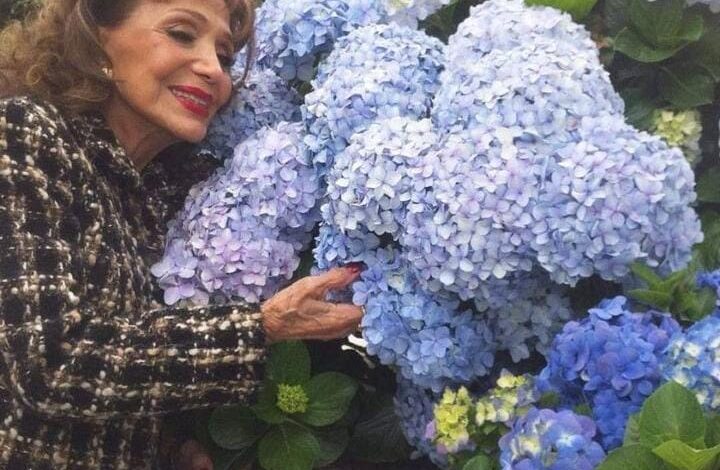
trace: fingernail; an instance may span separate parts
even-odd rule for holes
[[[353,273],[357,273],[361,272],[364,268],[364,264],[361,262],[352,262],[354,263],[349,263],[344,266],[345,268],[349,270]]]

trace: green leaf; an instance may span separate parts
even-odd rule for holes
[[[626,446],[640,443],[640,421],[639,423],[640,413],[635,414],[631,415],[627,422],[625,431],[623,444]]]
[[[652,451],[666,462],[678,468],[686,470],[707,470],[713,462],[715,462],[720,452],[720,445],[714,447],[710,449],[694,449],[685,443],[678,440],[673,440],[662,443]]]
[[[667,311],[672,303],[672,296],[668,293],[651,290],[640,289],[629,290],[628,294],[633,298],[643,303],[662,311]]]
[[[630,267],[633,274],[642,280],[651,288],[655,286],[661,282],[662,278],[655,273],[651,268],[644,264],[639,262],[635,262]]]
[[[396,414],[392,396],[388,395],[382,395],[378,397],[372,397],[366,407],[362,409],[361,417],[354,427],[348,452],[355,458],[372,463],[388,463],[408,458],[411,450],[406,440]]]
[[[608,32],[609,35],[614,36],[627,25],[628,19],[628,4],[627,0],[605,0],[603,15]]]
[[[607,458],[595,469],[597,470],[664,470],[668,468],[661,459],[653,454],[650,450],[638,444],[635,445],[625,446],[615,450],[609,454]]]
[[[685,43],[696,42],[702,37],[704,30],[704,22],[703,17],[699,14],[694,13],[690,14],[686,14],[684,17],[679,30],[674,38],[669,40],[672,42],[673,40],[679,43]]]
[[[574,20],[579,21],[586,17],[589,12],[590,12],[597,2],[597,0],[526,0],[526,5],[541,5],[553,7],[571,14]]]
[[[720,166],[715,166],[705,172],[701,175],[696,187],[699,202],[720,203]]]
[[[467,462],[462,468],[462,470],[491,470],[494,468],[492,460],[488,456],[484,455],[477,455]]]
[[[658,85],[661,95],[674,106],[678,108],[692,108],[713,103],[715,96],[715,81],[708,73],[701,68],[697,67],[689,67],[685,65],[679,65],[674,67],[662,67]]]
[[[264,469],[269,470],[310,470],[313,466],[320,453],[320,446],[317,440],[309,430],[291,423],[285,423],[274,428],[261,440],[258,451],[259,462]]]
[[[715,414],[708,416],[707,423],[705,439],[705,442],[708,447],[712,447],[716,446],[720,444],[720,415]]]
[[[315,467],[322,467],[334,462],[340,458],[347,448],[349,441],[349,434],[346,428],[331,427],[312,431],[319,444],[320,450],[316,463],[315,461]]]
[[[625,103],[625,115],[629,123],[641,129],[648,130],[652,125],[654,114],[657,108],[656,98],[645,88],[626,88],[621,91],[621,95]]]
[[[249,408],[244,406],[228,406],[215,409],[211,415],[208,428],[213,441],[222,448],[233,450],[238,450],[247,448],[253,445],[262,435],[266,431],[267,426],[260,422],[253,411]]]
[[[629,0],[628,11],[628,17],[633,29],[651,46],[667,49],[679,47],[677,37],[682,27],[684,0],[658,0],[651,2],[644,0]]]
[[[271,424],[278,424],[286,421],[287,417],[276,405],[277,397],[277,385],[272,383],[266,382],[259,394],[257,402],[251,408],[260,419]]]
[[[720,81],[720,22],[708,22],[705,26],[704,33],[698,42],[690,45],[684,52],[683,61],[706,70],[716,81]]]
[[[629,28],[624,28],[616,37],[614,41],[614,46],[616,50],[639,62],[650,63],[660,62],[669,58],[675,54],[686,45],[684,44],[672,47],[661,47],[655,46],[648,42],[636,32]]]
[[[671,441],[664,442],[652,450],[655,454],[671,465],[686,470],[707,470],[720,454],[720,445],[716,446],[711,449],[694,449],[683,442],[674,439]]]
[[[671,381],[663,385],[646,400],[642,407],[640,418],[640,442],[647,447],[654,448],[666,441],[676,439],[691,445],[703,445],[705,433],[705,420],[702,409],[693,393],[675,382]]]
[[[358,387],[357,382],[347,375],[335,372],[325,372],[314,377],[306,384],[305,389],[309,399],[307,412],[297,416],[301,421],[314,426],[326,426],[338,421],[347,411]]]
[[[309,352],[302,341],[285,341],[287,342],[276,343],[271,346],[266,372],[268,378],[277,384],[301,385],[309,380],[311,372],[311,365]]]
[[[254,447],[249,448],[239,451],[232,451],[224,449],[218,447],[209,451],[213,464],[213,470],[247,470],[249,465],[255,458]]]

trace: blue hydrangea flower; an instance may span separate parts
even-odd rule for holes
[[[718,302],[720,305],[720,270],[715,270],[717,271],[699,273],[697,277],[697,283],[699,287],[707,287],[717,290]]]
[[[650,311],[643,314],[633,313],[627,309],[624,296],[605,300],[597,307],[590,310],[587,319],[568,322],[553,342],[547,365],[538,376],[537,385],[541,392],[553,391],[559,394],[565,405],[570,407],[580,404],[591,404],[604,446],[608,450],[622,444],[625,423],[630,415],[636,411],[661,382],[661,362],[663,353],[670,341],[671,336],[679,331],[679,324],[668,315]]]
[[[353,134],[347,148],[337,155],[334,163],[327,175],[327,201],[322,208],[324,219],[342,231],[362,229],[378,235],[389,234],[395,239],[399,237],[405,218],[406,207],[413,193],[413,168],[417,166],[425,154],[433,150],[437,140],[430,120],[416,120],[400,117],[374,121],[367,130]]]
[[[317,61],[331,50],[335,41],[356,27],[376,23],[385,19],[387,15],[381,0],[265,0],[258,9],[256,22],[257,54],[257,62],[261,67],[272,69],[285,80],[293,80],[310,81]]]
[[[534,236],[530,243],[540,264],[556,282],[572,284],[594,272],[609,280],[619,280],[628,273],[628,266],[635,260],[642,259],[649,265],[668,272],[683,268],[690,260],[692,246],[703,239],[698,217],[691,207],[696,197],[692,170],[680,151],[669,147],[659,138],[636,130],[614,116],[583,119],[578,126],[576,140],[561,147],[541,161],[547,175],[540,183],[544,186],[532,211],[538,222],[533,228]]]
[[[214,117],[209,126],[206,138],[200,145],[200,150],[211,153],[218,159],[225,160],[232,157],[236,146],[255,132],[264,127],[271,127],[282,121],[292,122],[300,120],[300,97],[286,83],[270,70],[255,69],[248,76],[244,84],[237,91],[230,102]]]
[[[678,334],[672,339],[663,362],[663,373],[666,379],[675,381],[693,391],[702,405],[708,410],[716,412],[720,411],[720,310],[716,310],[713,314],[689,327],[686,331]]]
[[[330,166],[335,155],[344,149],[353,135],[365,129],[376,119],[403,116],[422,118],[427,116],[434,96],[438,88],[438,76],[442,67],[442,43],[420,31],[390,25],[372,25],[357,29],[338,41],[332,53],[319,67],[317,79],[313,81],[314,91],[306,95],[303,116],[309,132],[306,142],[315,155],[317,164]]]
[[[605,457],[605,453],[600,445],[595,441],[596,427],[592,419],[574,413],[568,410],[556,412],[552,410],[532,408],[527,414],[516,421],[511,431],[502,437],[499,442],[501,452],[500,461],[503,470],[539,470],[543,469],[562,470],[593,470]]]
[[[487,375],[494,363],[495,341],[486,321],[470,311],[461,311],[458,301],[424,292],[404,262],[392,249],[376,249],[374,258],[366,255],[363,259],[367,266],[358,282],[353,285],[353,302],[366,308],[361,325],[369,354],[377,355],[382,363],[395,366],[402,376],[416,384],[440,392],[448,383],[470,383],[474,378]]]
[[[447,456],[438,453],[431,439],[427,437],[427,426],[433,419],[433,404],[440,398],[438,394],[418,386],[398,375],[396,393],[394,399],[395,411],[399,419],[402,430],[409,444],[417,450],[412,454],[413,459],[424,455],[429,456],[434,463],[442,468],[447,466]]]
[[[318,176],[311,163],[309,152],[302,142],[304,133],[302,123],[282,123],[273,128],[264,128],[238,146],[235,155],[208,180],[192,188],[183,209],[170,224],[165,254],[162,260],[151,268],[165,292],[165,300],[169,305],[181,301],[202,305],[212,301],[224,301],[236,298],[256,302],[271,295],[290,279],[299,264],[299,253],[307,247],[312,238],[312,231],[319,217],[317,202],[320,194]]]

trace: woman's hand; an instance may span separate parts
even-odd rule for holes
[[[359,277],[361,270],[361,264],[351,264],[344,267],[332,269],[324,274],[303,278],[277,293],[262,305],[263,322],[267,338],[270,342],[297,339],[315,339],[326,340],[344,337],[356,330],[363,314],[361,307],[349,304],[337,304],[326,301],[326,296],[329,291],[345,288]]]

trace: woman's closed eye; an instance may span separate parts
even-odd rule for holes
[[[167,34],[176,41],[184,45],[191,45],[196,39],[196,35],[188,30],[174,28],[167,31]],[[229,70],[234,64],[234,55],[224,52],[219,52],[217,55],[218,61],[223,68],[224,69]]]

